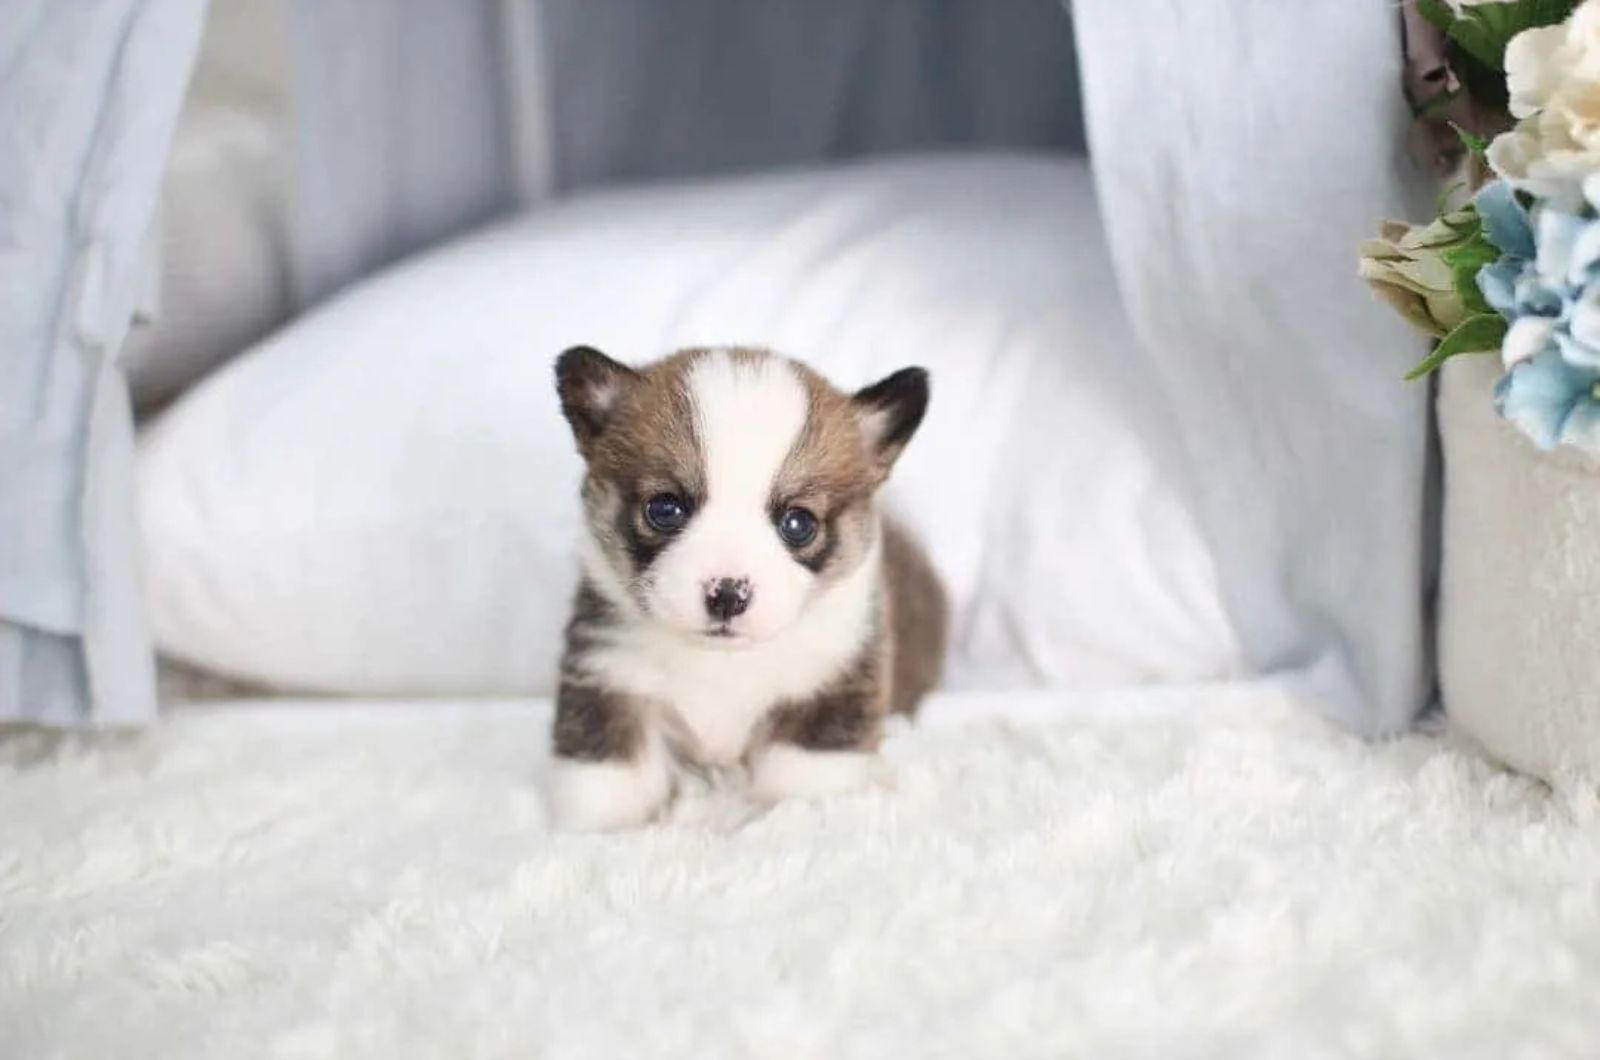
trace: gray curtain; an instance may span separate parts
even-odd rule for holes
[[[0,22],[0,311],[0,719],[60,724],[118,724],[149,720],[156,711],[151,650],[137,574],[138,552],[132,489],[132,423],[126,386],[116,358],[150,269],[148,236],[169,144],[200,34],[205,0],[7,0]]]
[[[298,302],[303,308],[360,275],[513,207],[517,202],[514,138],[501,0],[288,0],[295,167],[291,205],[292,277]]]
[[[1070,23],[1053,0],[675,0],[652,4],[633,0],[536,0],[544,36],[555,188],[753,170],[884,152],[962,147],[1082,149],[1083,139]]]
[[[301,306],[397,258],[498,214],[594,184],[745,171],[884,152],[972,146],[1081,150],[1083,139],[1070,22],[1053,0],[452,0],[291,0],[298,160],[293,249]]]

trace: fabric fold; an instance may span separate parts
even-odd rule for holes
[[[201,32],[205,0],[24,0],[12,4],[0,29],[0,79],[8,93],[0,128],[0,376],[6,387],[0,410],[0,632],[0,720],[100,724],[137,723],[155,717],[155,687],[149,632],[138,576],[139,552],[132,484],[132,420],[125,379],[115,359],[144,286],[147,242],[173,132]]]

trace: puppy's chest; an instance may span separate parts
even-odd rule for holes
[[[848,664],[862,646],[808,642],[806,638],[789,638],[745,649],[703,648],[671,638],[645,633],[622,637],[594,653],[589,665],[604,682],[645,702],[674,748],[705,765],[728,765],[740,760],[769,713],[779,704],[803,702],[817,696]]]

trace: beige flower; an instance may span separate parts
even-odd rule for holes
[[[1565,148],[1589,151],[1600,151],[1600,83],[1582,81],[1565,85],[1555,93],[1539,116],[1541,132],[1548,140]]]
[[[1513,129],[1495,138],[1486,152],[1490,168],[1514,187],[1555,203],[1562,209],[1575,212],[1583,205],[1582,186],[1584,178],[1600,169],[1600,150],[1590,150],[1574,139],[1561,113],[1547,111],[1520,123]],[[1552,115],[1549,123],[1542,120],[1547,113]]]
[[[1562,208],[1575,211],[1583,205],[1581,187],[1584,177],[1600,170],[1600,0],[1586,0],[1563,25],[1529,29],[1515,36],[1506,47],[1505,58],[1511,113],[1519,119],[1517,126],[1495,138],[1487,155],[1490,168],[1516,188],[1556,202]]]
[[[1399,221],[1382,221],[1379,237],[1362,243],[1358,272],[1375,293],[1419,329],[1441,338],[1467,317],[1466,309],[1454,288],[1452,272],[1441,256],[1442,251],[1462,239],[1457,228],[1468,220],[1468,214],[1453,213],[1426,226],[1409,226]]]
[[[1585,2],[1576,9],[1564,25],[1566,53],[1562,58],[1570,76],[1576,79],[1591,82],[1600,80],[1600,3]]]
[[[1535,114],[1544,107],[1559,85],[1562,60],[1558,56],[1568,39],[1565,25],[1532,28],[1518,34],[1506,46],[1504,61],[1510,98],[1509,109],[1514,118],[1522,119]]]

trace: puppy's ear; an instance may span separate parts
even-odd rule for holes
[[[626,390],[638,380],[638,373],[591,347],[577,346],[567,350],[558,357],[555,369],[557,388],[563,413],[571,428],[580,453],[587,459],[595,442],[602,434]]]
[[[929,375],[923,368],[904,368],[857,392],[852,399],[870,456],[877,465],[880,477],[885,476],[919,426],[925,414],[930,395]]]

